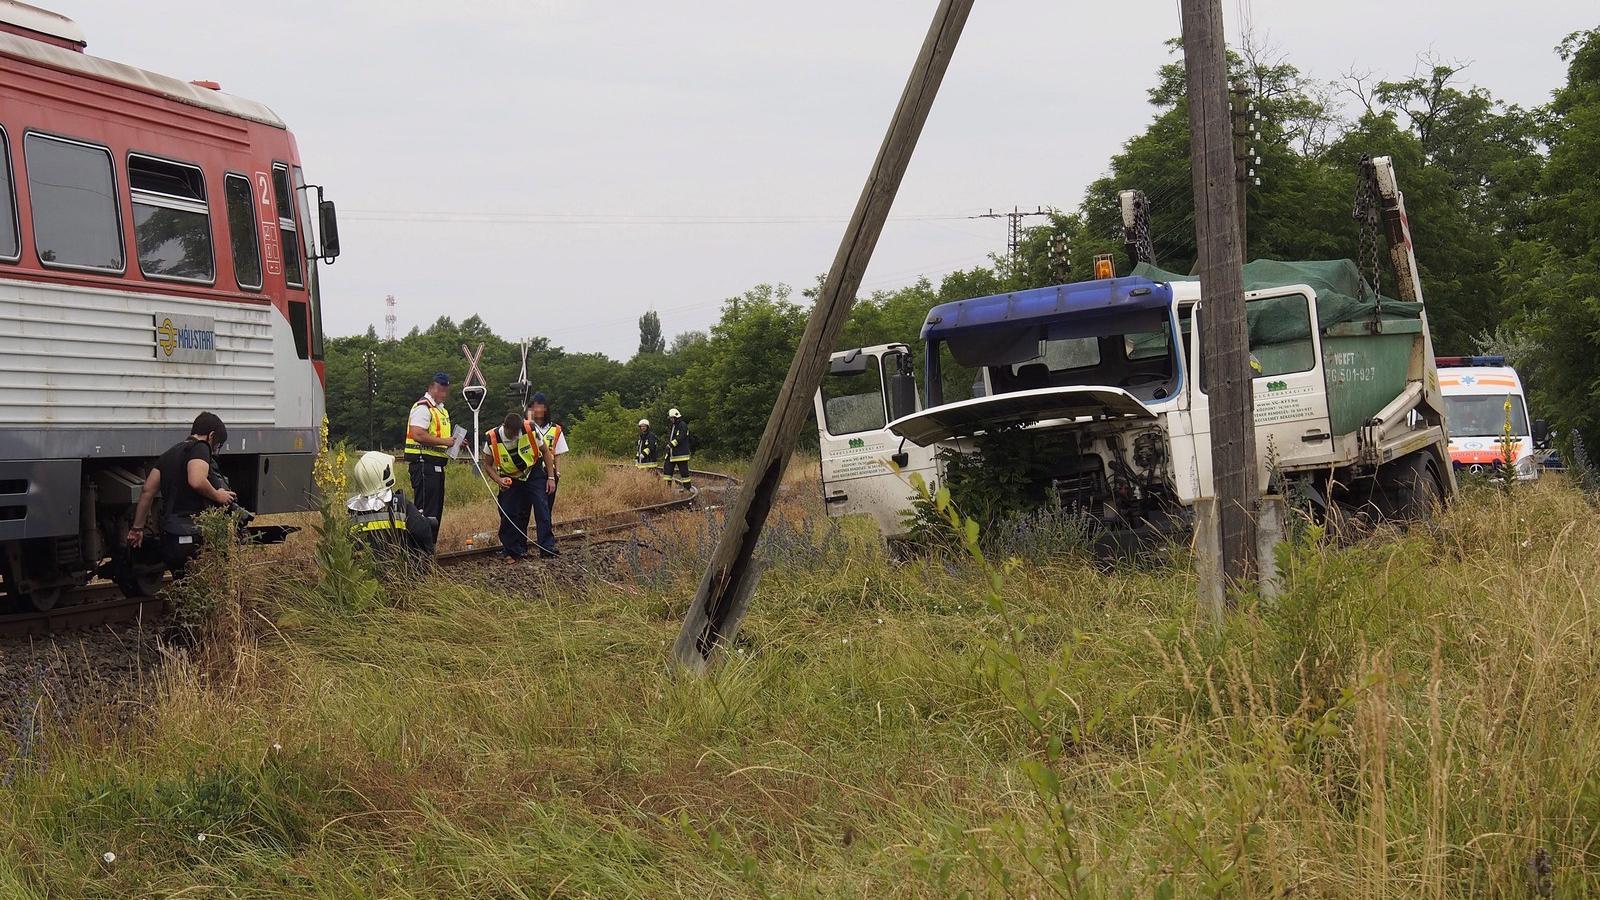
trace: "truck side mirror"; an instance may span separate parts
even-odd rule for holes
[[[1548,445],[1550,434],[1550,428],[1548,422],[1542,419],[1535,419],[1532,424],[1532,435],[1534,446],[1542,448]]]
[[[330,263],[340,255],[340,246],[335,206],[334,202],[329,200],[320,200],[318,204],[319,215],[320,259]]]
[[[889,412],[891,421],[916,413],[917,389],[915,375],[898,371],[889,377]]]

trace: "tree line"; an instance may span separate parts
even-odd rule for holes
[[[1247,258],[1307,259],[1358,258],[1362,233],[1352,213],[1361,156],[1392,155],[1405,196],[1437,353],[1504,352],[1525,375],[1535,415],[1600,446],[1600,29],[1571,34],[1555,48],[1568,71],[1546,104],[1530,109],[1496,99],[1488,89],[1464,82],[1464,67],[1429,59],[1407,78],[1389,80],[1352,72],[1335,82],[1321,81],[1267,51],[1231,55],[1232,74],[1250,86],[1254,177],[1247,188]],[[725,302],[715,325],[666,340],[653,311],[640,317],[640,348],[625,362],[597,353],[572,353],[536,337],[527,356],[531,381],[549,396],[576,444],[628,456],[639,417],[664,422],[666,409],[679,406],[694,425],[700,451],[734,457],[753,451],[799,340],[814,289],[796,293],[786,285],[759,285]],[[938,303],[1092,277],[1093,256],[1110,252],[1122,274],[1132,267],[1123,250],[1118,190],[1142,189],[1153,206],[1151,235],[1159,266],[1187,272],[1195,256],[1182,48],[1173,42],[1174,60],[1160,67],[1148,96],[1154,112],[1146,129],[1129,139],[1075,207],[1026,232],[1016,257],[858,298],[839,347],[902,341],[914,345],[927,310]],[[457,323],[447,316],[392,343],[375,333],[332,339],[327,346],[328,412],[332,436],[364,445],[398,447],[406,411],[434,371],[462,372],[461,344],[485,343],[483,371],[494,391],[485,410],[498,411],[515,401],[502,391],[518,376],[519,348],[474,316]],[[970,377],[950,367],[946,398],[964,397]],[[377,363],[376,393],[369,400],[365,360],[370,351]],[[451,416],[468,423],[471,415],[455,395]],[[1393,297],[1391,275],[1383,270],[1381,288]]]

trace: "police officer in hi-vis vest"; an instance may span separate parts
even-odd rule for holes
[[[549,447],[553,454],[554,465],[548,472],[556,481],[557,489],[548,495],[548,515],[553,519],[554,506],[559,489],[560,475],[560,457],[568,452],[568,446],[563,425],[552,420],[548,399],[543,392],[534,392],[528,404],[527,419],[541,443]]]
[[[444,405],[450,382],[447,373],[441,372],[435,375],[422,398],[415,403],[409,414],[404,454],[409,464],[410,480],[416,504],[425,516],[432,520],[436,531],[441,520],[444,501],[445,467],[448,461],[448,448],[453,444],[450,417]]]
[[[542,557],[557,556],[549,520],[548,497],[555,492],[556,482],[553,472],[554,454],[552,448],[543,442],[527,420],[514,411],[507,415],[500,427],[491,430],[484,435],[483,455],[485,466],[494,473],[501,486],[497,501],[500,525],[499,538],[507,563],[515,563],[526,557],[529,551],[529,519],[532,514],[537,520],[535,543]]]

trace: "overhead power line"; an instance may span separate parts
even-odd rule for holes
[[[354,209],[340,210],[341,218],[358,221],[391,222],[420,222],[442,224],[659,226],[793,225],[843,223],[849,221],[848,217],[816,215],[739,215],[489,212],[475,211]],[[921,222],[956,221],[971,218],[968,214],[908,214],[890,217],[890,221]]]
[[[1022,219],[1033,216],[1045,216],[1054,214],[1054,208],[1048,209],[1041,206],[1034,211],[1022,211],[1016,207],[1010,212],[1003,212],[996,213],[992,208],[986,213],[971,216],[967,218],[984,218],[995,219],[1004,218],[1009,220],[1007,250],[1008,255],[1014,263],[1020,246],[1022,234]]]

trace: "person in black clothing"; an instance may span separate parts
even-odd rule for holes
[[[651,469],[660,465],[658,439],[651,429],[648,419],[640,419],[638,423],[638,437],[636,445],[636,467],[643,469]]]
[[[211,481],[213,457],[227,442],[227,430],[221,419],[213,413],[203,412],[194,419],[189,436],[162,454],[146,477],[127,538],[128,547],[137,549],[143,545],[147,519],[157,492],[161,494],[164,508],[160,524],[161,555],[167,567],[180,576],[199,549],[201,540],[195,516],[211,507],[225,507],[238,501],[234,491],[216,488]]]
[[[662,454],[665,459],[662,476],[664,480],[685,491],[693,491],[690,475],[690,462],[692,458],[693,440],[689,432],[688,423],[681,415],[678,409],[674,408],[669,411],[669,424],[665,447]]]

